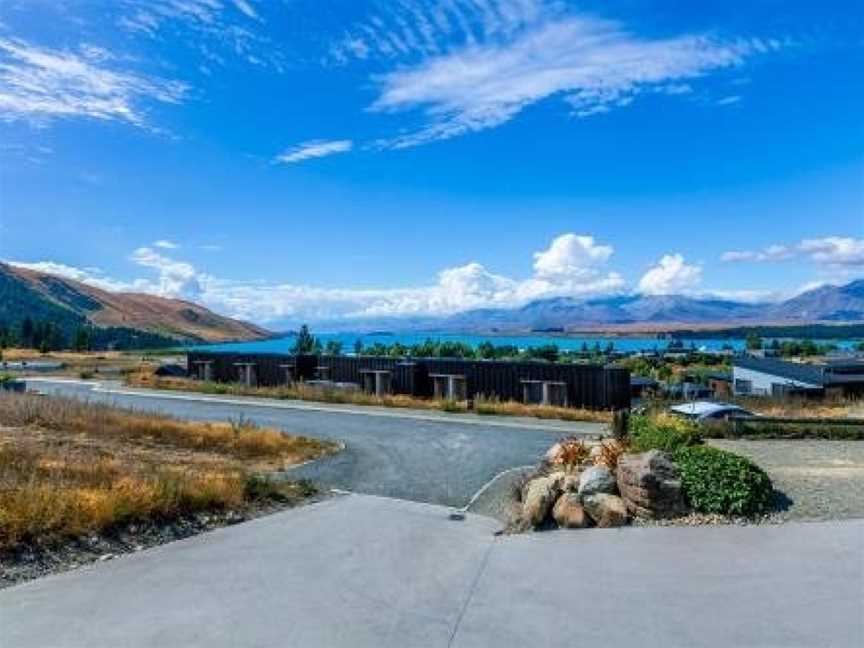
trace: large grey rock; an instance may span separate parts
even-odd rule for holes
[[[563,473],[556,473],[546,477],[538,477],[528,482],[523,489],[522,516],[523,520],[534,526],[539,526],[546,520],[553,505],[560,493],[564,475]]]
[[[578,491],[580,496],[584,497],[598,493],[616,494],[616,477],[606,466],[591,466],[581,473],[579,481],[579,487]]]
[[[583,508],[599,527],[616,527],[626,525],[629,519],[627,508],[621,497],[604,493],[598,493],[588,496],[582,499]]]
[[[620,495],[625,501],[628,511],[635,516],[646,518],[664,518],[677,516],[686,513],[688,509],[681,490],[680,474],[670,455],[659,450],[652,450],[644,453],[622,455],[619,459],[617,469],[617,484]]]
[[[553,518],[558,525],[563,528],[583,528],[590,526],[591,522],[582,505],[580,497],[575,493],[564,492],[558,499],[553,507],[552,514]]]

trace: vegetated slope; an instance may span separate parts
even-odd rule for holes
[[[77,327],[87,324],[102,328],[114,328],[147,332],[178,341],[213,342],[262,339],[271,336],[270,332],[253,324],[218,315],[199,305],[187,301],[137,293],[113,293],[71,279],[0,263],[0,321],[14,326],[28,316],[35,321],[50,321],[68,333]]]

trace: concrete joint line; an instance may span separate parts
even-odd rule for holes
[[[487,567],[491,553],[497,542],[497,537],[493,537],[483,556],[482,561],[474,578],[468,593],[455,622],[448,641],[448,648],[452,648],[454,642],[462,621],[473,598],[481,578]]]

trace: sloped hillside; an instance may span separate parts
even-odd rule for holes
[[[0,263],[0,321],[13,327],[27,317],[35,321],[49,321],[67,332],[86,324],[102,328],[113,327],[151,333],[184,342],[215,342],[262,339],[271,336],[270,332],[253,324],[218,315],[199,305],[186,301],[136,293],[113,293],[66,278]]]

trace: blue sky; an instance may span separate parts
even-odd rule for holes
[[[190,298],[225,313],[276,325],[320,318],[444,314],[475,307],[521,305],[533,299],[562,295],[584,297],[626,292],[708,294],[747,299],[776,299],[823,282],[841,283],[864,274],[864,8],[860,2],[557,2],[541,0],[356,1],[313,0],[151,0],[81,1],[4,0],[0,16],[0,258],[77,278],[99,286]]]

